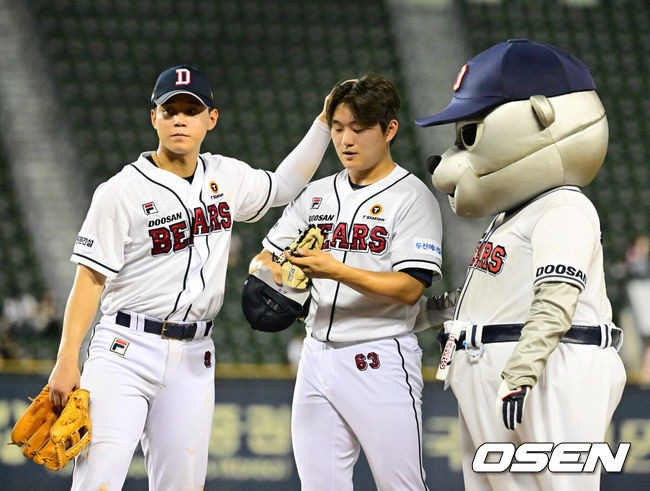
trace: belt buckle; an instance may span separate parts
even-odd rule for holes
[[[168,337],[166,333],[167,327],[168,325],[173,326],[182,326],[181,324],[173,322],[163,321],[162,325],[161,338],[166,339],[174,339],[178,340],[182,338],[179,337],[169,336]]]

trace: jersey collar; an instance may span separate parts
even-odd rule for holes
[[[351,181],[348,169],[344,169],[339,175],[338,178],[340,181],[344,181],[344,185],[348,190],[357,192],[358,193],[363,193],[368,190],[375,190],[390,185],[407,174],[409,172],[395,163],[395,166],[389,174],[381,179],[370,184],[363,186],[360,188],[354,188]]]
[[[191,184],[185,179],[151,164],[147,157],[154,153],[153,151],[148,151],[142,153],[139,157],[133,164],[134,166],[148,177],[154,181],[176,189],[187,189],[187,187],[202,181],[204,162],[199,154],[198,161],[193,180]]]

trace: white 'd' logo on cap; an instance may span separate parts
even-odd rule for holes
[[[189,85],[191,81],[190,72],[187,68],[176,69],[177,79],[175,85]]]

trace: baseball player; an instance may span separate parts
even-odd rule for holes
[[[617,351],[622,341],[621,330],[612,323],[612,311],[606,295],[599,217],[591,201],[579,190],[596,176],[607,150],[607,120],[588,68],[574,56],[552,45],[524,40],[513,40],[496,45],[474,57],[461,69],[454,86],[455,95],[449,106],[438,114],[415,121],[420,127],[455,122],[457,141],[443,156],[434,158],[433,185],[448,194],[452,209],[461,217],[497,214],[477,244],[451,321],[444,323],[447,336],[459,337],[447,379],[458,401],[465,487],[469,490],[599,490],[600,469],[590,473],[476,473],[471,465],[478,447],[485,442],[510,442],[517,447],[524,442],[602,442],[625,383],[625,372]]]
[[[398,130],[399,97],[392,82],[376,74],[345,82],[334,87],[326,114],[333,142],[344,169],[332,176],[313,182],[295,199],[263,240],[264,250],[252,260],[251,271],[263,266],[272,267],[278,285],[282,280],[279,266],[272,262],[272,256],[283,252],[300,230],[314,223],[326,235],[322,250],[298,249],[296,256],[287,255],[288,260],[302,269],[312,281],[310,310],[306,319],[306,335],[299,364],[292,408],[292,443],[303,490],[351,490],[353,469],[362,446],[379,490],[428,490],[422,465],[421,422],[421,351],[413,331],[418,299],[425,287],[441,277],[441,219],[437,202],[425,185],[407,170],[394,163],[389,150]]]
[[[73,490],[114,490],[122,488],[134,450],[140,440],[144,454],[150,489],[162,490],[203,489],[206,473],[209,440],[214,404],[214,346],[211,336],[213,321],[223,302],[227,259],[234,222],[255,222],[272,206],[286,204],[302,190],[319,165],[330,138],[323,111],[300,143],[273,172],[253,169],[237,159],[199,151],[206,133],[216,126],[218,114],[207,77],[199,70],[185,65],[164,70],[158,77],[152,95],[151,122],[159,137],[158,150],[145,152],[97,189],[70,258],[78,265],[75,281],[67,304],[57,361],[49,380],[53,403],[60,408],[65,404],[71,389],[80,386],[89,390],[93,435],[86,457],[78,459],[73,473]],[[77,354],[101,297],[102,318],[93,331],[88,357],[80,380]]]

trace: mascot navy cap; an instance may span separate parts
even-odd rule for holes
[[[479,54],[467,62],[460,71],[454,85],[454,95],[450,104],[442,111],[434,115],[416,120],[416,124],[424,127],[458,121],[474,116],[494,107],[508,102],[527,99],[534,95],[543,95],[551,97],[574,92],[594,90],[595,85],[587,66],[574,56],[559,48],[548,44],[524,39],[517,39],[497,44]]]
[[[207,107],[211,109],[214,107],[213,96],[208,79],[204,74],[192,66],[186,65],[181,65],[164,70],[159,76],[154,87],[151,99],[154,104],[158,105],[162,104],[171,97],[177,94],[184,93],[189,94],[197,98]]]

